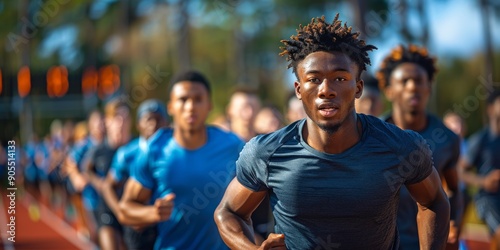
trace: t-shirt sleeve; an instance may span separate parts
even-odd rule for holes
[[[415,184],[425,179],[431,174],[434,167],[433,164],[432,153],[428,144],[425,139],[415,132],[411,131],[407,131],[410,135],[410,140],[414,140],[407,149],[406,147],[406,155],[402,163],[401,167],[404,168],[404,172],[408,171],[407,177],[405,181],[405,185]]]
[[[154,190],[154,180],[153,175],[151,169],[151,165],[155,162],[151,159],[152,155],[153,154],[149,151],[141,151],[137,153],[139,154],[143,154],[145,155],[140,155],[137,157],[145,157],[140,161],[136,161],[134,165],[131,166],[131,178],[135,179],[138,182],[144,187],[150,190]]]
[[[69,156],[77,165],[79,165],[81,160],[83,156],[84,146],[80,144],[79,144],[75,146],[74,146],[72,150],[70,151]]]
[[[236,162],[236,176],[238,181],[244,186],[255,192],[267,190],[267,178],[268,174],[267,169],[267,157],[258,152],[265,152],[265,150],[262,150],[263,145],[259,145],[259,140],[260,136],[258,136],[249,141],[244,147],[241,152],[239,158]]]
[[[124,168],[126,167],[125,156],[124,150],[121,147],[116,153],[113,158],[111,167],[110,172],[110,173],[114,180],[118,182],[122,181],[125,177]]]

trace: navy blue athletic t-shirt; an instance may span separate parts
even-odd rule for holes
[[[460,155],[460,139],[455,133],[450,130],[436,117],[431,114],[427,115],[428,123],[425,129],[418,132],[426,141],[429,145],[432,152],[434,166],[439,174],[448,169],[453,169],[455,168]],[[400,249],[408,250],[411,249],[417,250],[421,248],[419,246],[418,229],[416,218],[418,211],[417,203],[414,201],[406,187],[402,187],[400,194],[400,199],[397,222],[400,238]],[[387,122],[392,123],[392,116],[388,116],[383,119]]]
[[[429,176],[433,168],[430,150],[424,139],[415,132],[402,130],[375,117],[358,114],[363,130],[360,141],[352,147],[339,154],[330,154],[318,151],[309,146],[302,137],[305,120],[297,121],[274,133],[258,136],[246,144],[237,162],[237,179],[243,185],[253,191],[269,191],[275,221],[275,232],[284,234],[287,249],[397,249],[399,242],[396,225],[396,216],[399,199],[399,190],[404,185],[417,183]]]

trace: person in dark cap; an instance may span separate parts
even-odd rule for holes
[[[119,148],[114,156],[111,168],[104,183],[102,190],[102,194],[106,202],[119,221],[121,217],[120,211],[118,207],[119,200],[118,199],[119,194],[122,189],[125,182],[129,177],[133,167],[140,165],[146,158],[144,153],[147,148],[147,142],[158,130],[167,125],[167,112],[164,104],[158,100],[150,99],[141,103],[137,111],[136,125],[140,136],[129,143]],[[124,239],[127,249],[152,249],[157,235],[155,226],[138,230],[128,227],[124,227]]]

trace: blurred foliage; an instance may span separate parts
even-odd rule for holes
[[[129,96],[134,109],[143,99],[155,97],[166,102],[170,77],[181,68],[194,68],[206,74],[213,86],[214,111],[210,118],[223,113],[231,92],[237,85],[247,85],[258,89],[262,100],[283,109],[287,95],[292,90],[293,80],[287,70],[285,59],[278,57],[280,40],[289,38],[300,24],[306,24],[314,17],[324,15],[331,20],[337,12],[341,12],[341,18],[359,30],[372,29],[375,21],[378,28],[396,30],[388,35],[405,36],[398,26],[398,18],[404,18],[404,12],[395,12],[404,0],[345,1],[261,0],[48,0],[20,0],[16,1],[0,1],[0,52],[0,66],[3,78],[3,90],[0,96],[0,104],[9,105],[9,97],[16,97],[16,74],[21,65],[30,65],[33,84],[30,101],[35,103],[45,95],[45,73],[51,66],[64,64],[68,67],[70,78],[70,94],[78,95],[82,72],[89,66],[97,68],[112,63],[120,65],[122,77],[121,93]],[[437,77],[435,111],[441,115],[455,104],[463,104],[464,100],[473,93],[479,82],[478,78],[482,73],[483,58],[479,55],[469,60],[452,58],[440,61],[440,71]],[[40,133],[47,131],[47,121],[54,119],[34,107],[34,127]],[[470,132],[480,127],[483,118],[481,106],[467,118]],[[368,39],[372,43],[383,43],[387,38],[388,32],[370,32]],[[10,117],[6,126],[3,121],[0,130],[18,126],[17,117]],[[496,0],[489,2],[498,17],[500,6]],[[391,25],[385,23],[392,12]],[[377,14],[380,19],[373,19],[373,14]],[[413,32],[407,26],[404,32]],[[372,26],[366,27],[368,20]],[[408,8],[415,7],[409,3]]]

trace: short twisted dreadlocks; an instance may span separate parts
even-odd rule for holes
[[[372,45],[367,45],[364,40],[358,39],[359,33],[352,33],[352,27],[347,27],[346,22],[342,27],[342,21],[338,20],[339,14],[337,13],[332,23],[325,22],[325,17],[317,18],[313,18],[309,24],[304,27],[300,24],[296,35],[292,35],[289,40],[280,40],[286,46],[279,48],[283,51],[279,54],[282,56],[286,55],[289,62],[288,68],[292,68],[298,79],[297,71],[297,67],[300,62],[311,53],[321,51],[331,52],[336,51],[345,53],[358,65],[359,73],[357,78],[359,79],[361,72],[366,69],[366,65],[371,63],[367,52],[377,48]]]
[[[435,64],[436,58],[429,56],[426,48],[410,44],[407,48],[402,45],[400,45],[393,49],[389,55],[384,58],[378,71],[376,75],[379,82],[379,88],[382,89],[389,85],[389,82],[392,71],[397,68],[400,64],[408,62],[410,63],[414,63],[421,66],[426,72],[428,76],[429,81],[432,82],[437,71]]]

